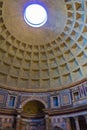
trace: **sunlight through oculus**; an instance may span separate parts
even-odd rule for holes
[[[24,19],[28,25],[32,26],[33,27],[40,27],[46,23],[47,19],[47,13],[45,9],[45,8],[38,4],[32,4],[28,6],[27,6],[24,13]]]

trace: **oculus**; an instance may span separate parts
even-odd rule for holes
[[[33,27],[40,27],[44,25],[47,21],[47,13],[44,7],[38,4],[32,4],[30,5],[25,8],[24,15],[24,19],[27,24]]]

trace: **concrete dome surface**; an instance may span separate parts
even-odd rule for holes
[[[35,91],[43,91],[58,90],[63,89],[87,77],[87,21],[87,0],[59,0],[52,1],[54,0],[42,0],[37,2],[42,5],[47,9],[48,19],[45,25],[39,28],[35,28],[28,26],[24,20],[23,16],[24,10],[27,4],[34,2],[32,0],[28,1],[29,0],[0,0],[0,84],[2,87],[9,88],[14,90]]]

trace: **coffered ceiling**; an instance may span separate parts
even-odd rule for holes
[[[57,89],[58,90],[65,88],[70,85],[78,81],[87,77],[87,0],[54,0],[56,1],[50,0],[0,0],[0,83],[2,87],[8,88],[16,90],[31,91],[48,91]],[[48,19],[46,24],[39,28],[35,28],[31,27],[25,23],[23,14],[26,4],[31,2],[37,2],[45,6],[47,10]]]

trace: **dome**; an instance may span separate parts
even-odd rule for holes
[[[87,13],[86,15],[87,7],[87,1],[61,0],[37,0],[37,3],[41,5],[46,8],[48,18],[46,23],[42,26],[38,28],[31,27],[25,22],[24,17],[24,11],[25,7],[29,4],[36,3],[32,0],[28,1],[29,0],[0,0],[0,86],[5,88],[9,88],[15,90],[32,91],[36,92],[40,91],[48,91],[64,89],[77,82],[86,78],[87,74],[86,69],[87,71]]]

